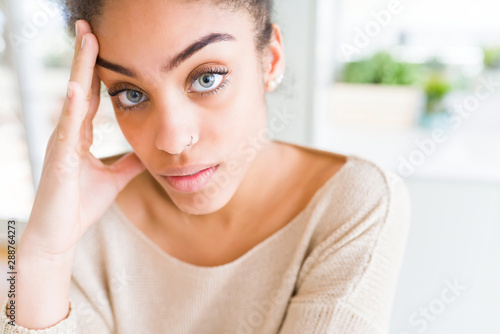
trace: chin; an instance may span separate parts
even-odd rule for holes
[[[221,178],[225,181],[221,183],[221,179],[217,178],[215,180],[211,180],[198,191],[189,193],[178,192],[173,189],[165,182],[161,179],[160,183],[171,200],[179,210],[192,215],[204,215],[213,213],[221,209],[228,204],[234,195],[242,179],[226,175],[228,178]]]
[[[221,209],[229,203],[234,194],[236,189],[233,190],[226,188],[222,189],[216,193],[208,195],[204,192],[200,192],[183,198],[173,195],[170,196],[173,203],[177,206],[179,210],[191,215],[204,215],[213,213]]]
[[[180,210],[188,214],[193,215],[207,215],[218,211],[224,207],[228,203],[230,199],[229,200],[225,200],[218,198],[201,205],[199,203],[195,203],[191,204],[185,203],[178,204],[174,202]]]

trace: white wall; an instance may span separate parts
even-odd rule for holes
[[[269,115],[270,119],[284,112],[292,114],[293,118],[284,130],[273,131],[272,136],[277,139],[299,144],[313,145],[314,141],[313,126],[317,114],[327,111],[327,86],[331,78],[333,59],[333,29],[328,29],[328,25],[332,23],[332,17],[335,13],[334,8],[335,0],[277,0],[275,4],[275,12],[274,21],[280,25],[284,39],[286,69],[284,81],[276,91],[268,95]],[[316,15],[328,13],[333,15]],[[319,25],[323,29],[318,29]]]
[[[500,183],[488,183],[433,180],[416,178],[405,180],[409,188],[412,201],[412,219],[409,237],[393,310],[391,334],[468,334],[472,333],[491,334],[500,333],[500,246],[498,239],[500,231]],[[458,287],[455,292],[449,289],[447,281]]]

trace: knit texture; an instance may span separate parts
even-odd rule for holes
[[[203,267],[184,262],[170,255],[157,246],[126,218],[114,202],[100,220],[89,228],[78,243],[73,266],[68,317],[46,330],[29,330],[16,325],[12,326],[6,316],[6,305],[8,298],[4,300],[0,320],[0,333],[43,334],[112,334],[162,333],[183,334],[222,334],[349,333],[376,334],[388,332],[391,311],[408,233],[410,208],[407,189],[399,177],[364,159],[349,155],[346,164],[316,192],[306,207],[286,225],[243,255],[230,263],[213,267]]]

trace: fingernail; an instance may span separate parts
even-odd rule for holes
[[[82,38],[81,47],[81,49],[83,49],[85,42],[85,34]]]
[[[76,21],[75,24],[75,29],[76,37],[78,37],[79,32],[78,25],[78,21]]]
[[[70,83],[68,83],[67,94],[68,98],[71,98],[73,94],[73,90]]]

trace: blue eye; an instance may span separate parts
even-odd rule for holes
[[[120,104],[124,106],[125,107],[131,107],[145,101],[147,97],[144,93],[134,90],[129,89],[123,91],[118,94],[117,94]]]
[[[210,73],[205,73],[201,75],[195,80],[194,81],[191,87],[190,91],[199,92],[205,92],[213,90],[219,87],[222,82],[225,76],[217,73],[212,73],[208,72]]]

